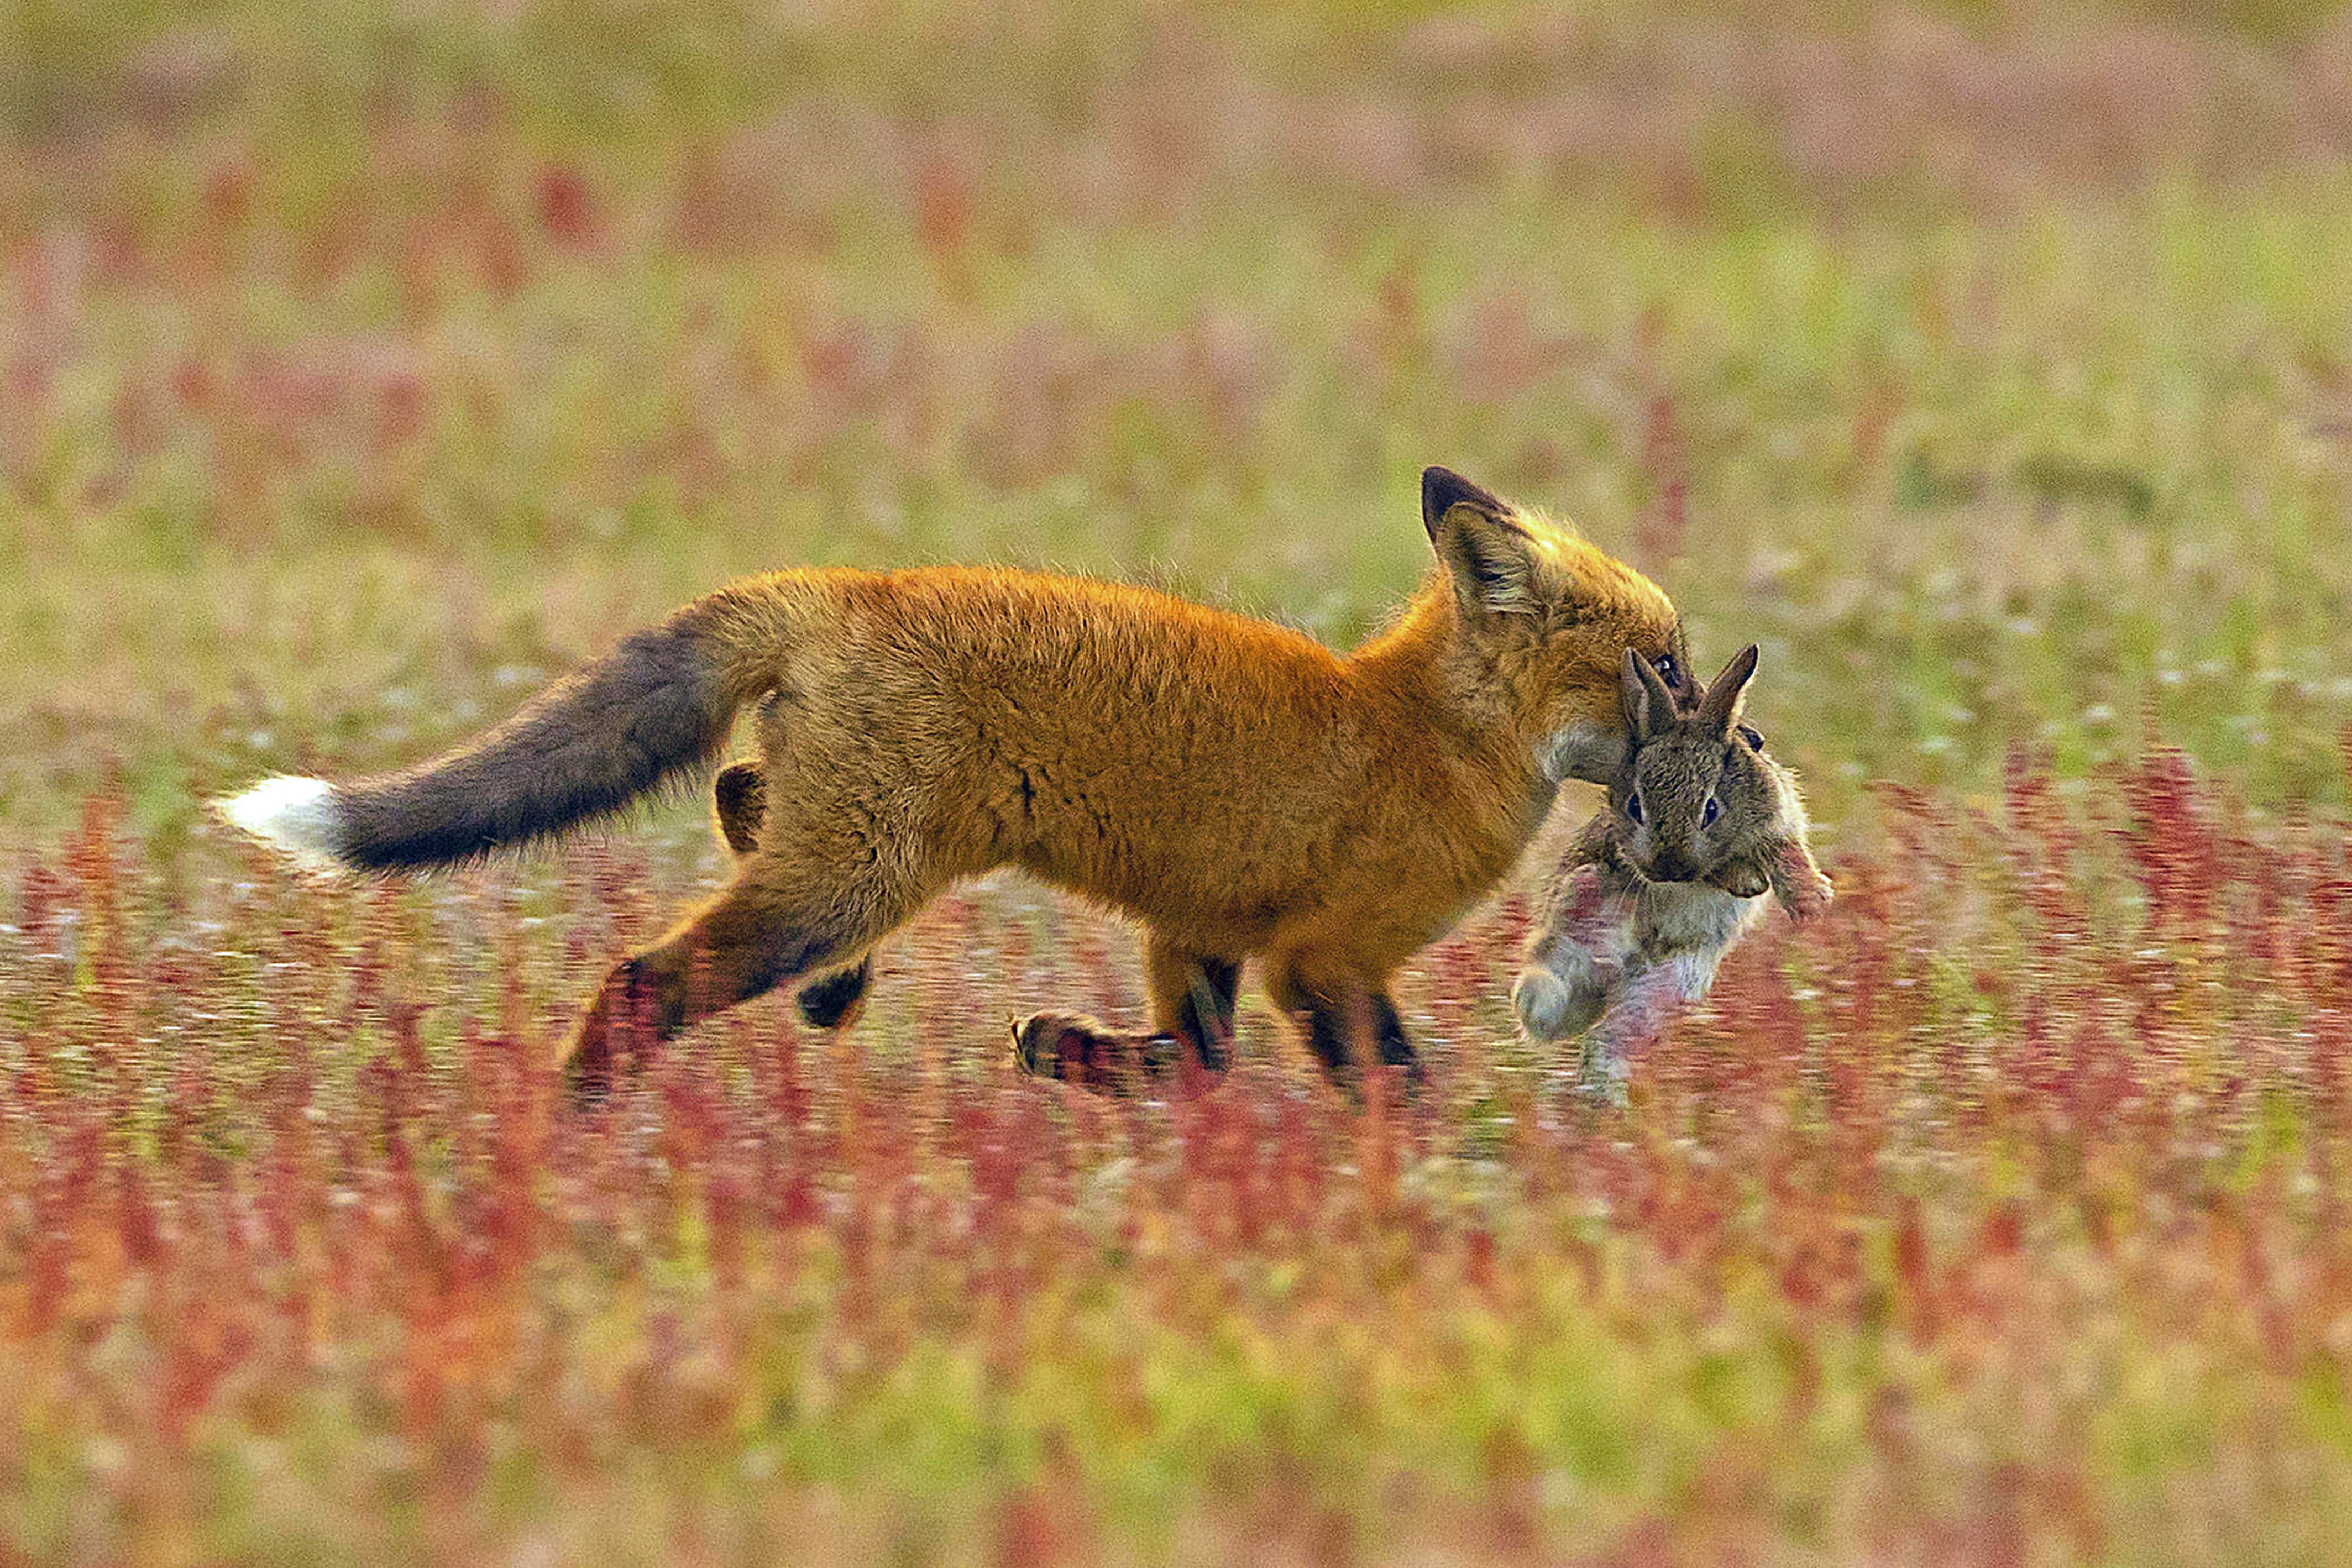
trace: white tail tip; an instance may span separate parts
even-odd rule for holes
[[[341,822],[331,785],[323,779],[289,776],[268,778],[242,793],[214,802],[223,817],[233,825],[278,849],[307,866],[322,869],[338,865]]]

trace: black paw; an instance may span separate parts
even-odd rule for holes
[[[795,1000],[802,1018],[814,1029],[831,1030],[851,1024],[861,1011],[871,980],[871,961],[862,961],[855,967],[821,977],[801,988]]]

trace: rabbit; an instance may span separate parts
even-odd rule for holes
[[[1809,919],[1829,907],[1833,889],[1809,852],[1807,820],[1793,775],[1764,752],[1760,735],[1740,719],[1745,690],[1758,664],[1753,644],[1734,658],[1690,710],[1678,709],[1670,688],[1636,651],[1624,654],[1622,692],[1629,750],[1609,788],[1609,806],[1588,822],[1562,856],[1511,993],[1521,1026],[1531,1039],[1557,1042],[1591,1032],[1578,1077],[1585,1091],[1622,1104],[1630,1059],[1664,1030],[1682,1008],[1706,995],[1725,954],[1759,917],[1767,891],[1796,919]]]

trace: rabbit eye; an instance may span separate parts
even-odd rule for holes
[[[1629,818],[1637,825],[1643,823],[1644,820],[1643,809],[1640,794],[1637,790],[1629,797],[1626,808]]]
[[[1717,798],[1711,795],[1706,800],[1703,815],[1703,825],[1712,825],[1717,819],[1720,813],[1718,801]]]

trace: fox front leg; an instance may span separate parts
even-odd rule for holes
[[[1364,1068],[1373,1063],[1395,1070],[1407,1094],[1419,1092],[1426,1072],[1383,983],[1362,980],[1354,966],[1318,955],[1293,953],[1269,958],[1265,974],[1268,995],[1299,1025],[1307,1045],[1331,1080],[1352,1103],[1360,1104]]]
[[[1188,1057],[1212,1074],[1223,1074],[1231,1064],[1234,1022],[1241,966],[1237,959],[1203,952],[1155,931],[1146,938],[1145,968],[1155,1028],[1147,1035],[1118,1030],[1083,1015],[1035,1013],[1014,1025],[1015,1059],[1024,1071],[1103,1092],[1118,1092],[1132,1085],[1175,1076]]]
[[[1307,1010],[1307,1044],[1332,1079],[1352,1101],[1360,1097],[1360,1068],[1372,1059],[1384,1067],[1398,1069],[1407,1092],[1416,1092],[1425,1080],[1425,1071],[1392,1002],[1384,993],[1371,992],[1365,995],[1312,998]]]

